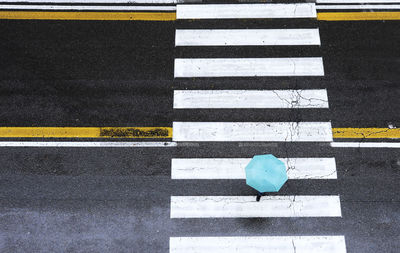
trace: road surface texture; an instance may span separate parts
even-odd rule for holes
[[[0,6],[0,163],[0,252],[186,252],[241,252],[398,253],[400,246],[400,130],[399,78],[400,0],[378,7],[379,1],[321,1],[314,3],[284,1],[275,9],[277,3],[227,3],[210,6],[211,1],[195,1],[198,5],[166,0],[162,5],[141,1],[132,5],[120,0],[83,6],[102,6],[103,12],[91,20],[82,20],[88,12],[73,16],[79,3],[51,1],[52,10],[41,2],[4,1]],[[246,185],[243,174],[245,163],[254,155],[272,153],[287,163],[289,180],[279,192],[255,201],[255,191]],[[144,13],[143,6],[157,8],[134,20],[125,20],[111,8],[134,6]],[[70,6],[57,14],[54,6]],[[60,16],[50,20],[49,13]]]

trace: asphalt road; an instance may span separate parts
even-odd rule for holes
[[[168,252],[169,236],[222,236],[289,235],[345,235],[348,253],[398,252],[400,245],[400,200],[399,195],[400,157],[397,149],[334,149],[325,144],[265,143],[190,143],[176,148],[121,149],[115,148],[0,148],[0,252]],[[0,126],[171,126],[174,121],[332,121],[333,127],[378,127],[399,126],[400,64],[398,47],[400,23],[395,21],[351,22],[304,22],[304,26],[317,25],[320,29],[322,48],[265,49],[259,48],[221,49],[174,48],[174,27],[188,27],[217,26],[211,22],[182,22],[10,21],[0,20],[1,39],[0,44]],[[260,153],[272,153],[279,157],[335,157],[338,171],[338,180],[290,180],[279,194],[286,195],[341,195],[342,218],[170,219],[170,195],[255,195],[241,180],[171,180],[171,158],[204,157],[249,157]],[[173,89],[266,89],[281,88],[328,88],[330,110],[198,110],[194,113],[188,110],[173,111],[172,104]],[[260,58],[266,55],[279,57],[287,55],[323,56],[326,76],[309,78],[251,78],[187,79],[173,80],[173,63],[175,57],[229,57],[235,55]],[[242,23],[229,21],[218,27],[267,27],[278,24],[246,21]],[[294,26],[293,20],[278,25]]]

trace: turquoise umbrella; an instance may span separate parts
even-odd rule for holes
[[[262,193],[265,192],[278,192],[280,189],[288,179],[285,164],[274,156],[270,154],[266,155],[256,155],[245,168],[246,174],[246,183],[253,188]]]

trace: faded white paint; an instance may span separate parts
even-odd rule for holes
[[[260,202],[257,202],[255,196],[171,196],[171,208],[170,212],[171,218],[241,218],[274,217],[341,217],[341,209],[339,196],[265,196],[261,198]]]
[[[251,142],[255,141],[270,142],[294,142],[298,141],[311,142],[321,142],[332,141],[332,130],[330,122],[173,122],[173,141],[180,141],[217,142]]]
[[[332,146],[330,147],[347,148],[400,148],[400,143],[390,142],[332,142],[330,145]]]
[[[192,109],[203,108],[207,109],[216,108],[329,108],[327,92],[326,89],[321,89],[317,90],[174,90],[174,109]]]
[[[177,5],[177,19],[234,19],[247,18],[251,19],[264,18],[316,18],[316,11],[314,3],[277,4],[273,4],[270,3],[266,4],[201,4],[181,5]]]
[[[203,77],[241,77],[274,76],[323,76],[324,74],[323,61],[321,57],[308,57],[306,58],[195,58],[175,59],[175,67],[174,76],[178,78]]]
[[[0,147],[95,147],[106,148],[111,147],[109,148],[118,147],[124,148],[141,147],[176,147],[178,143],[172,142],[36,142],[32,141],[20,142],[0,142]]]
[[[249,237],[246,236],[242,237],[171,237],[169,245],[170,253],[252,253],[346,253],[346,245],[344,236],[265,236]]]
[[[400,3],[400,0],[317,0],[317,3],[322,3],[320,4],[329,3],[345,4],[348,3]]]
[[[176,46],[260,46],[283,45],[320,45],[320,37],[318,29],[214,29],[210,30],[206,29],[182,30],[178,29],[176,32],[176,38],[175,42]]]
[[[249,158],[194,158],[182,159],[174,158],[171,162],[171,179],[246,179],[245,168],[251,159]],[[290,179],[337,179],[335,158],[280,158],[286,165],[288,177]]]
[[[316,8],[319,9],[400,9],[400,5],[317,5]]]

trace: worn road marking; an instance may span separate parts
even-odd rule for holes
[[[315,3],[297,3],[295,4],[199,4],[177,5],[177,19],[234,19],[247,18],[251,19],[262,18],[315,18],[316,14]]]
[[[400,143],[382,142],[332,142],[330,143],[331,147],[344,148],[400,148]]]
[[[172,138],[172,128],[168,127],[0,127],[0,138]]]
[[[64,11],[66,12],[54,11],[0,11],[0,19],[24,19],[28,20],[32,19],[43,20],[121,20],[134,21],[134,20],[141,21],[171,21],[176,20],[176,16],[175,12],[72,12]]]
[[[174,90],[174,109],[190,109],[211,108],[215,109],[220,108],[285,108],[289,109],[296,108],[329,108],[328,98],[326,89],[322,89],[318,90]]]
[[[332,141],[332,131],[330,122],[245,122],[173,122],[173,141],[219,142],[263,141],[272,142],[294,142],[298,141],[313,142],[321,142]]]
[[[194,158],[182,159],[174,158],[171,162],[171,178],[174,179],[246,179],[245,168],[251,159],[249,158]],[[280,158],[286,165],[289,180],[290,179],[337,179],[335,158]]]
[[[333,128],[333,137],[336,138],[380,138],[378,139],[385,138],[390,138],[395,139],[400,138],[400,128]]]
[[[324,74],[323,62],[321,57],[310,57],[306,58],[199,58],[195,58],[175,59],[175,72],[174,76],[177,78],[204,77],[246,77],[269,76],[323,76]]]
[[[336,3],[340,4],[347,3],[400,3],[400,0],[317,0],[317,3]]]
[[[379,4],[381,5],[317,5],[316,8],[319,9],[400,9],[400,5],[385,5]]]
[[[319,29],[216,29],[210,30],[206,29],[184,30],[178,29],[176,32],[176,41],[175,39],[176,46],[256,46],[289,45],[320,45]]]
[[[318,20],[329,21],[353,21],[374,20],[400,20],[400,12],[322,12],[318,13]]]
[[[260,202],[257,202],[255,196],[171,196],[171,208],[170,212],[171,218],[240,218],[273,217],[341,217],[341,213],[340,200],[339,196],[265,196],[261,198]]]
[[[245,236],[243,237],[171,237],[169,243],[170,253],[246,253],[318,253],[346,253],[345,236],[263,236],[251,237]]]
[[[178,143],[172,142],[35,142],[31,141],[29,142],[0,142],[0,147],[45,147],[43,148],[50,147],[63,147],[78,148],[82,147],[87,148],[87,147],[92,148],[90,147],[109,148],[118,147],[122,148],[143,147],[176,147]]]

